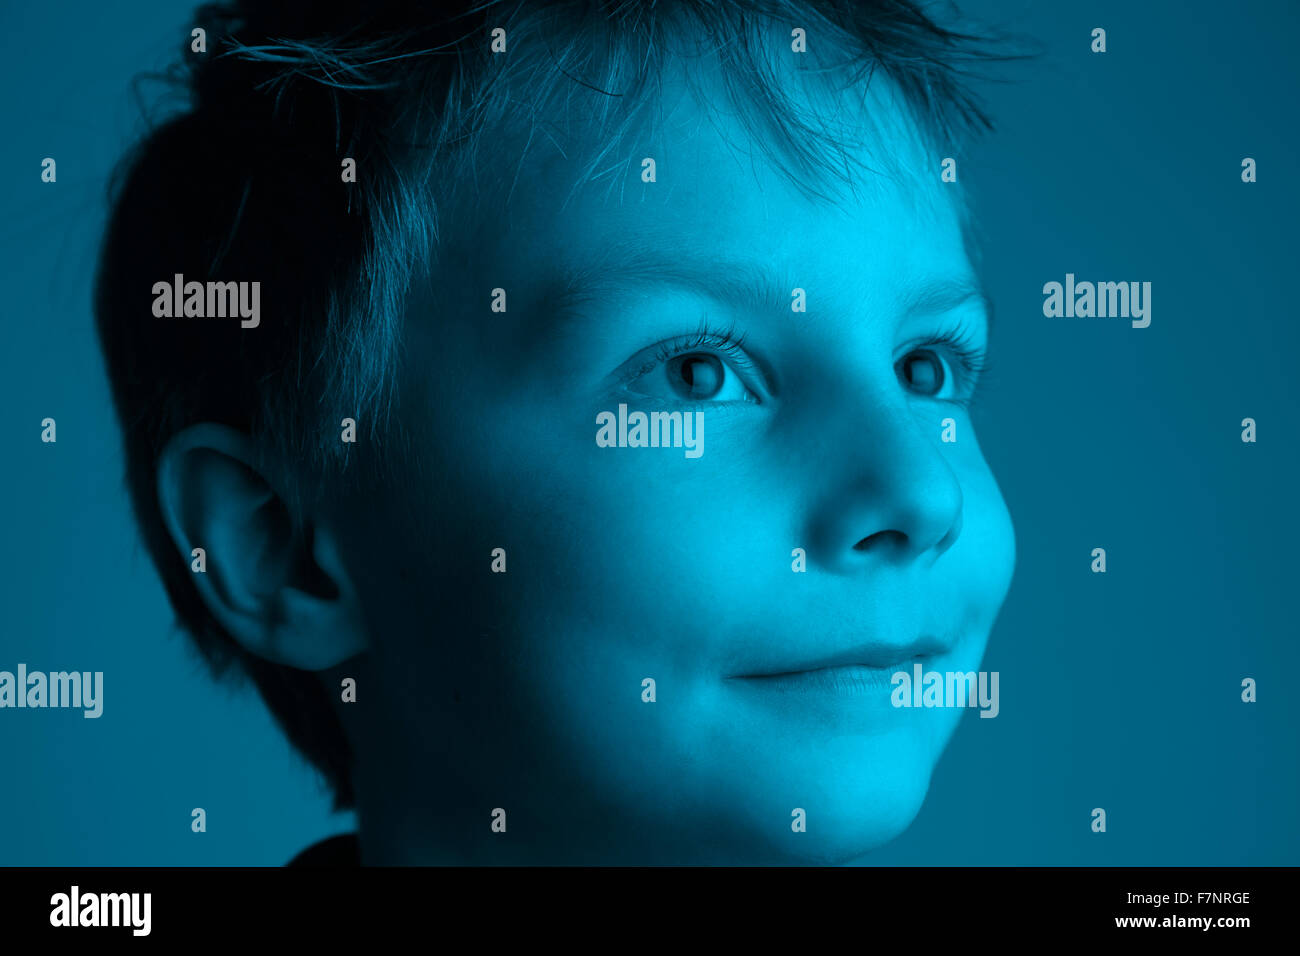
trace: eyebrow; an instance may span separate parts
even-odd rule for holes
[[[910,315],[923,314],[937,314],[947,312],[974,300],[984,312],[991,329],[993,314],[992,301],[975,279],[959,278],[926,281],[919,283],[907,298],[906,312]]]
[[[629,282],[666,283],[685,288],[724,303],[742,302],[759,311],[783,311],[790,307],[792,290],[801,284],[795,278],[758,261],[719,259],[715,257],[665,256],[641,245],[622,241],[609,244],[597,259],[573,269],[564,277],[560,303],[587,301],[609,287]],[[982,309],[991,331],[993,316],[992,302],[976,280],[965,277],[922,279],[906,294],[903,310],[904,315],[941,314],[975,300]]]
[[[689,255],[665,256],[638,245],[618,242],[608,245],[597,260],[573,270],[566,278],[564,299],[584,299],[610,286],[629,282],[666,283],[685,288],[721,302],[742,302],[761,310],[789,308],[790,291],[799,284],[760,262],[722,260]]]

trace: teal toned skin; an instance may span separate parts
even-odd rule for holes
[[[322,518],[336,537],[340,566],[364,618],[366,651],[323,674],[333,696],[345,675],[358,679],[358,703],[338,705],[354,747],[363,857],[369,863],[848,863],[905,830],[921,807],[935,765],[966,708],[894,708],[888,678],[894,670],[976,671],[1015,568],[1012,520],[977,441],[966,403],[974,380],[959,356],[988,348],[988,315],[962,237],[959,187],[940,181],[942,156],[922,147],[882,76],[872,85],[873,155],[888,155],[906,175],[858,173],[854,191],[827,180],[828,201],[805,196],[726,110],[706,111],[676,76],[664,79],[664,120],[642,138],[629,134],[626,182],[573,186],[600,130],[572,130],[564,152],[534,146],[510,197],[488,185],[445,235],[440,261],[408,303],[400,413],[421,465]],[[628,409],[703,412],[703,455],[691,460],[678,448],[597,447],[597,414]],[[826,683],[763,676],[855,663],[873,668],[832,671]],[[745,336],[737,353],[698,333],[703,328]],[[657,158],[656,183],[642,183],[640,156]],[[675,364],[660,359],[675,343],[694,359]],[[507,311],[491,312],[492,289],[506,289]],[[492,549],[506,550],[506,573],[492,573]],[[806,312],[791,311],[794,288],[806,290]],[[491,829],[495,809],[505,810],[506,832]],[[806,571],[793,571],[796,547],[806,552]],[[655,701],[643,700],[644,678],[654,679]],[[571,275],[587,283],[559,295]],[[949,418],[956,441],[941,440]]]
[[[969,400],[988,337],[988,317],[963,241],[958,186],[940,181],[941,156],[926,149],[882,76],[855,108],[870,114],[851,188],[826,178],[821,199],[804,194],[727,108],[717,79],[696,63],[695,87],[666,74],[654,121],[631,125],[616,149],[629,158],[622,178],[585,181],[584,162],[608,144],[608,131],[575,123],[523,148],[523,134],[503,132],[477,164],[481,189],[446,221],[438,262],[409,294],[397,412],[406,445],[384,447],[397,470],[306,515],[309,536],[291,532],[276,501],[292,478],[284,466],[258,466],[248,437],[211,422],[178,433],[159,460],[159,499],[182,556],[201,541],[213,557],[194,583],[224,628],[254,654],[319,674],[351,741],[363,862],[849,863],[906,829],[922,804],[934,766],[966,708],[893,708],[889,679],[895,670],[977,671],[1016,563],[1013,526],[970,423]],[[702,455],[676,447],[601,447],[596,419],[620,407],[702,415]],[[800,88],[801,107],[850,116],[846,98]],[[641,182],[641,156],[656,159],[656,182]],[[507,290],[506,312],[490,311],[494,288]],[[341,701],[342,680],[355,679],[356,701]],[[506,572],[491,571],[496,548],[506,552]],[[364,473],[365,438],[350,451]],[[807,311],[791,310],[801,288]]]

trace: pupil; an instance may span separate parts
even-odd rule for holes
[[[905,370],[909,383],[926,394],[934,394],[940,389],[943,383],[942,369],[931,353],[914,353],[905,363]]]
[[[723,383],[724,373],[721,361],[715,356],[707,354],[696,354],[673,359],[671,379],[676,390],[685,397],[696,399],[704,399],[712,397],[718,393]]]

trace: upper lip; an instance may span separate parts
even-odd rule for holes
[[[771,677],[837,667],[856,666],[883,668],[942,653],[951,649],[953,642],[940,639],[936,636],[926,635],[906,645],[883,643],[866,643],[824,657],[759,669],[732,675],[737,678]]]

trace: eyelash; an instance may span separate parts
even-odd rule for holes
[[[653,355],[640,368],[628,373],[622,384],[627,385],[647,374],[659,365],[665,363],[678,356],[707,348],[726,360],[738,371],[747,375],[755,374],[758,368],[743,349],[745,334],[736,334],[734,325],[722,330],[702,322],[700,328],[692,335],[678,336],[661,342]]]
[[[910,347],[899,360],[914,351],[939,346],[943,347],[955,361],[959,384],[964,394],[947,400],[969,409],[978,393],[977,386],[989,364],[987,349],[978,344],[973,330],[966,322],[958,321],[943,328],[924,341]]]
[[[744,351],[745,333],[736,334],[734,325],[720,330],[703,322],[693,335],[678,336],[661,342],[653,355],[639,368],[624,377],[623,384],[628,385],[675,357],[705,348],[713,351],[730,362],[737,371],[750,375],[757,373],[757,367]],[[987,349],[977,344],[974,330],[965,322],[956,321],[908,349],[902,357],[916,350],[937,347],[943,347],[955,361],[957,374],[965,394],[949,401],[969,409],[977,395],[976,387],[989,365]]]

